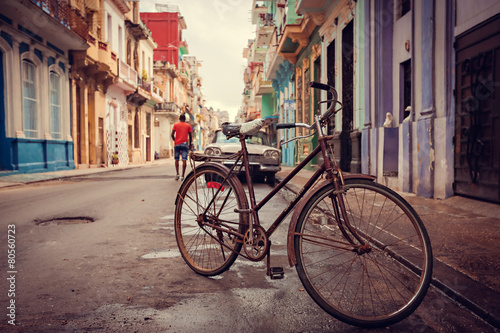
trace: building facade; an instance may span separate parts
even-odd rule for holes
[[[73,11],[66,3],[43,1],[29,1],[21,2],[8,0],[2,3],[0,18],[0,151],[0,172],[4,174],[61,170],[74,168],[74,158],[70,111],[71,97],[70,89],[72,77],[70,73],[71,50],[85,51],[88,47],[87,42],[87,24],[78,10]]]
[[[195,116],[200,114],[204,102],[201,90],[202,82],[198,69],[201,65],[194,56],[188,54],[188,44],[183,38],[182,33],[187,27],[186,23],[177,6],[171,5],[157,5],[157,12],[151,13],[141,13],[141,18],[151,32],[157,46],[154,50],[154,81],[164,92],[165,102],[156,104],[153,112],[155,133],[153,139],[155,146],[155,151],[160,158],[173,156],[173,142],[171,138],[171,132],[174,124],[178,121],[180,114],[186,114],[186,120],[193,127],[193,143],[200,149],[199,144],[203,141],[199,138],[200,128]]]
[[[100,0],[12,1],[8,0],[0,14],[0,98],[0,118],[2,122],[0,129],[0,175],[23,172],[38,172],[77,168],[85,168],[146,163],[156,158],[171,156],[170,131],[180,112],[186,113],[190,122],[196,128],[195,115],[204,103],[200,88],[202,80],[198,72],[199,64],[194,56],[187,56],[187,44],[180,35],[186,27],[182,17],[176,12],[177,24],[171,33],[178,36],[177,47],[172,63],[155,61],[156,53],[161,48],[155,40],[152,32],[141,19],[138,1]],[[165,116],[165,110],[174,110],[174,116]],[[155,70],[162,65],[158,78]]]
[[[499,164],[500,142],[496,133],[499,105],[495,83],[499,81],[494,70],[497,62],[500,6],[497,1],[486,0],[478,4],[470,0],[450,1],[364,0],[320,1],[312,0],[278,1],[253,1],[252,11],[259,14],[261,19],[273,18],[274,34],[268,46],[264,66],[265,80],[273,80],[273,92],[281,123],[291,120],[289,113],[285,112],[284,103],[293,109],[294,121],[310,123],[314,114],[313,106],[318,100],[327,98],[326,93],[309,89],[308,83],[313,80],[332,85],[337,89],[343,109],[329,122],[328,131],[335,134],[335,155],[342,169],[349,172],[361,172],[376,175],[378,180],[395,189],[426,197],[446,198],[456,193],[500,203]],[[288,153],[289,146],[284,148],[283,163],[290,166],[302,159],[317,143],[312,138],[295,143],[293,164]],[[290,82],[286,83],[288,63],[293,67]],[[248,106],[254,102],[252,91],[246,92]],[[245,80],[247,90],[256,88]],[[258,25],[256,40],[263,33]],[[290,13],[292,1],[294,13]],[[296,22],[288,21],[293,16]]]

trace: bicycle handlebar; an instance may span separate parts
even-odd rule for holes
[[[233,124],[226,122],[221,125],[223,132],[228,138],[240,135],[251,135],[260,130],[263,126],[267,125],[267,121],[261,119],[257,119],[244,124]],[[338,112],[341,108],[334,110],[338,102],[338,95],[334,87],[318,82],[312,81],[309,86],[312,88],[328,91],[332,94],[333,98],[329,100],[321,101],[317,104],[326,103],[331,103],[330,107],[327,110],[319,119],[319,123],[323,123],[325,119]],[[315,127],[315,123],[311,124],[295,123],[280,123],[276,125],[276,129],[286,129],[300,127],[311,129]]]
[[[341,109],[335,110],[336,104],[341,102],[338,102],[338,96],[337,92],[334,87],[329,86],[329,85],[313,81],[310,82],[310,87],[316,89],[324,90],[330,92],[333,96],[333,98],[329,100],[321,101],[317,104],[326,103],[331,103],[330,107],[327,110],[321,117],[319,120],[321,124],[326,118],[327,118],[339,111]],[[276,125],[276,129],[286,129],[298,127],[312,128],[316,125],[312,124],[293,123],[280,123]]]
[[[310,82],[310,87],[323,90],[329,91],[329,90],[333,88],[328,85],[313,81]]]
[[[276,129],[285,129],[294,128],[296,127],[296,123],[279,123],[277,124],[276,125]]]

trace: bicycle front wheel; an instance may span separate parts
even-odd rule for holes
[[[220,274],[229,268],[235,261],[242,246],[242,242],[237,235],[245,233],[247,226],[247,216],[243,213],[237,213],[234,209],[244,209],[248,208],[244,190],[238,179],[232,175],[224,182],[226,172],[223,167],[206,164],[197,168],[187,176],[179,191],[176,205],[174,222],[175,226],[175,235],[179,249],[184,260],[196,273],[207,276]]]
[[[306,204],[298,219],[294,239],[298,274],[305,288],[318,305],[333,316],[349,324],[364,327],[377,327],[390,325],[407,317],[418,307],[425,295],[430,284],[432,271],[432,255],[430,241],[422,221],[415,211],[401,196],[384,186],[367,180],[352,179],[346,180],[345,192],[342,196],[346,212],[345,216],[340,213],[339,200],[332,183],[319,189]]]

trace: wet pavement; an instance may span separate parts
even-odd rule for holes
[[[444,200],[429,199],[406,193],[400,193],[415,209],[422,219],[430,236],[433,250],[434,262],[433,286],[452,299],[461,304],[494,327],[500,328],[500,205],[485,202],[458,196],[454,196]],[[0,175],[0,188],[14,186],[20,186],[38,182],[84,176],[99,173],[120,171],[126,169],[162,165],[168,165],[174,168],[174,159],[162,159],[145,164],[120,167],[79,169],[41,173]],[[303,169],[287,187],[290,192],[297,192],[306,182],[312,172]],[[286,167],[282,167],[282,171],[277,174],[277,180],[282,179],[293,169]]]
[[[459,196],[454,196],[444,200],[423,198],[409,193],[397,192],[410,203],[420,216],[428,232],[433,250],[434,262],[433,280],[432,285],[452,299],[461,304],[494,327],[500,328],[500,205],[467,198]],[[312,171],[302,170],[286,187],[292,192],[297,193],[312,175]],[[293,169],[288,167],[282,167],[282,171],[277,174],[277,180],[283,179]]]

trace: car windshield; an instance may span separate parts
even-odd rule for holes
[[[267,136],[265,132],[257,132],[257,133],[250,137],[246,139],[246,143],[249,144],[259,144],[269,146],[269,141]],[[216,136],[216,143],[239,143],[239,138],[235,137],[228,139],[226,137],[222,132],[223,131],[217,131]]]

